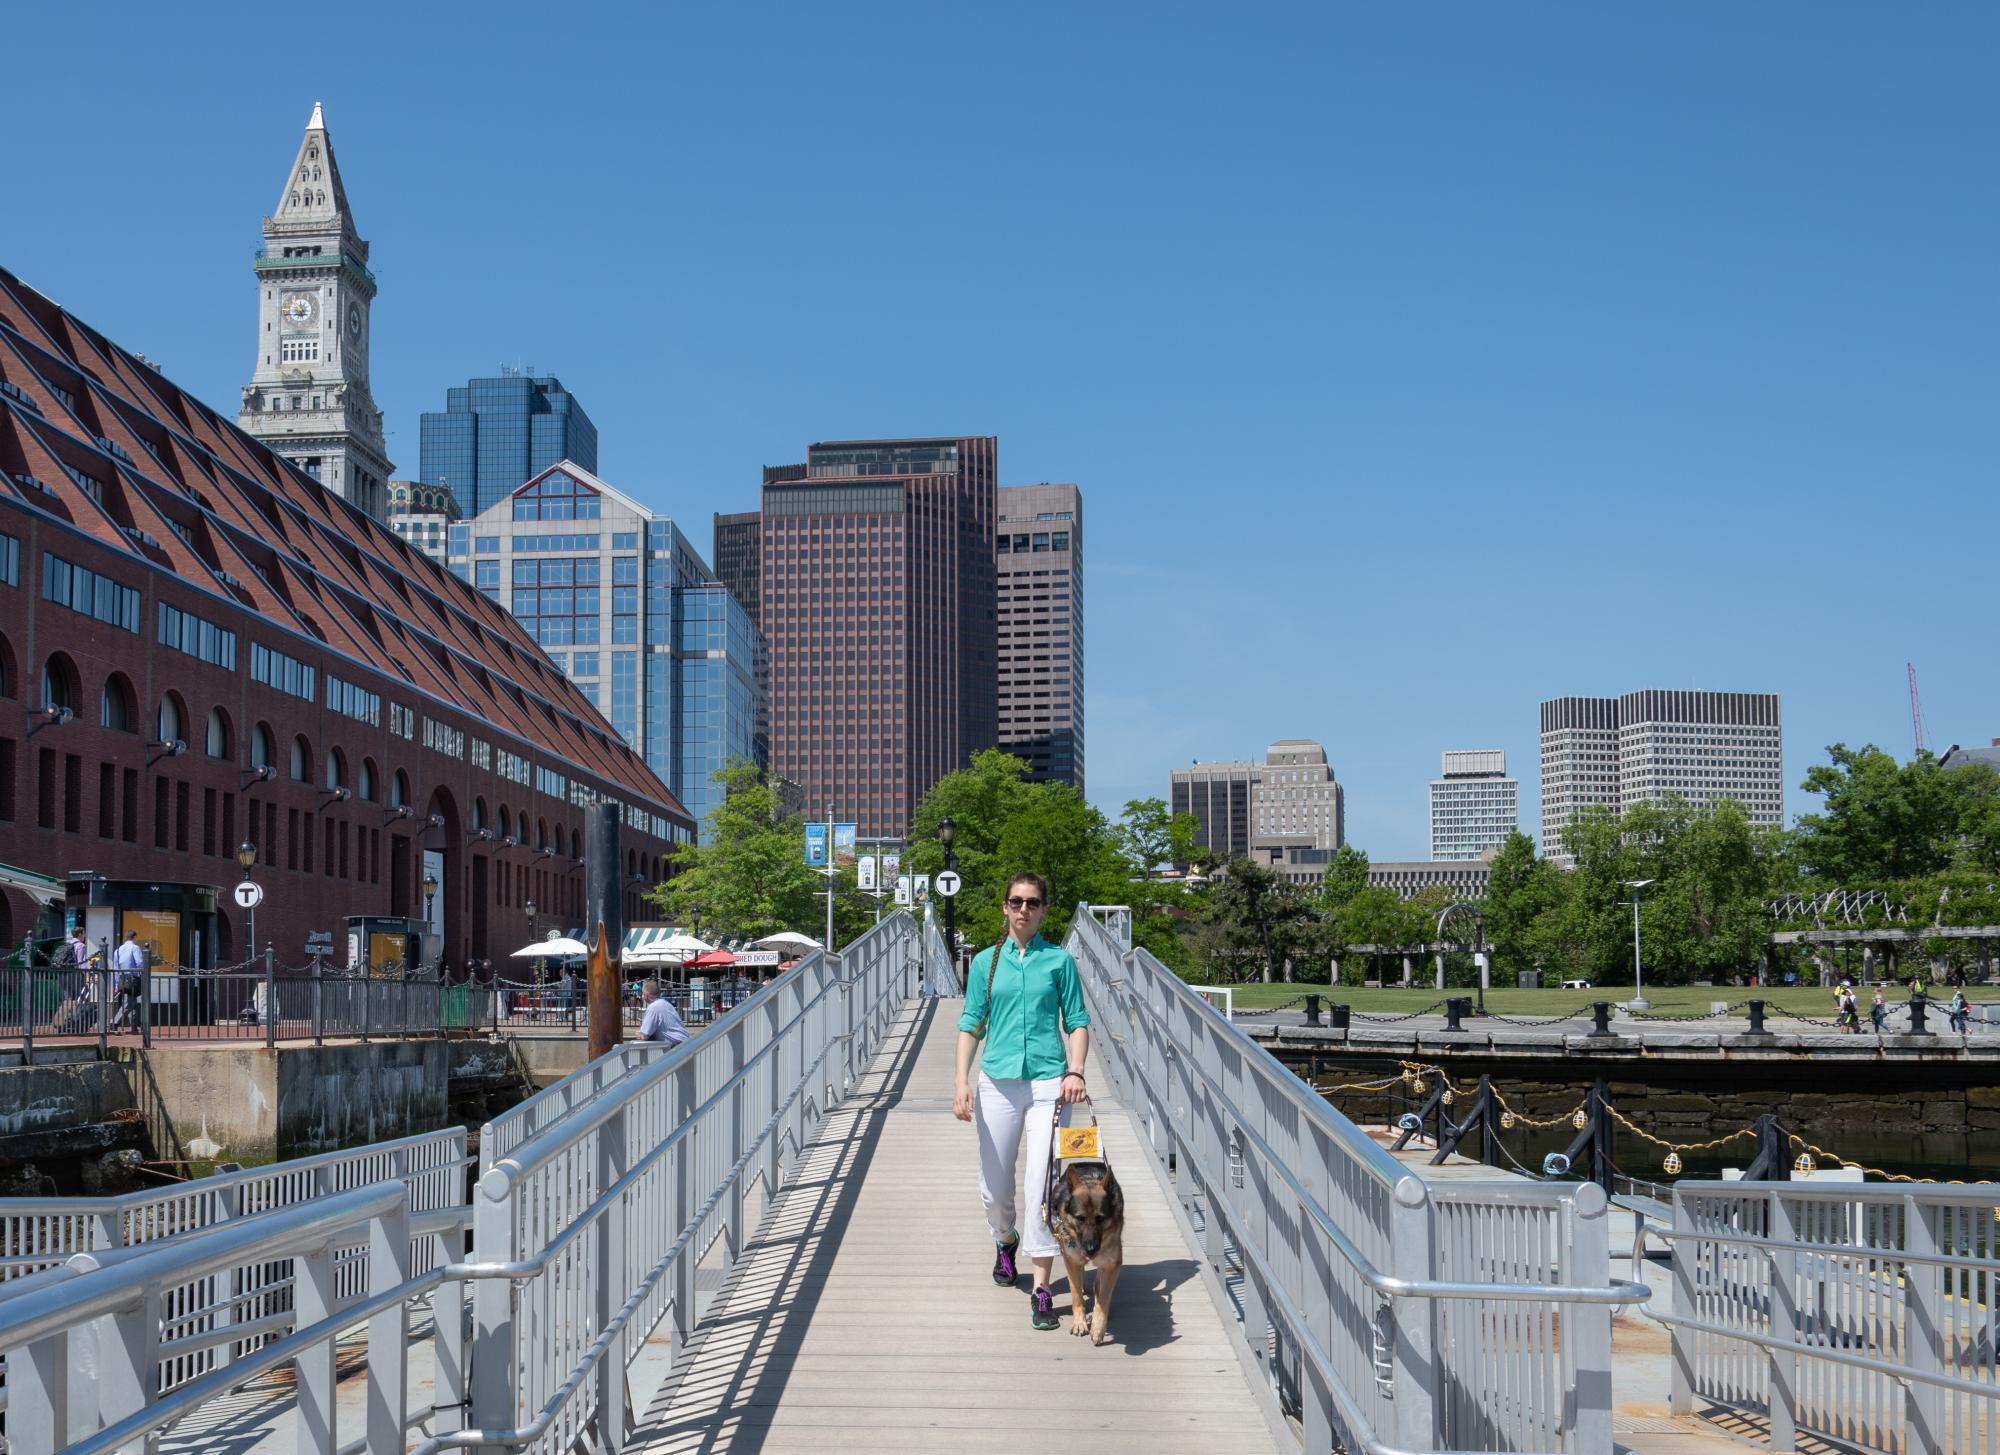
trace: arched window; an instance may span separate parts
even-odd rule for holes
[[[251,748],[251,758],[252,766],[258,768],[273,767],[274,747],[270,730],[267,725],[260,722],[254,727]]]
[[[114,673],[106,679],[101,701],[101,726],[120,732],[135,732],[137,728],[137,710],[129,680],[119,673]]]
[[[326,756],[325,769],[325,786],[329,789],[337,789],[345,786],[345,763],[343,754],[337,749],[330,749]]]
[[[488,825],[488,814],[486,802],[483,797],[476,797],[473,808],[473,816],[472,826],[474,830],[485,829]]]
[[[213,758],[228,758],[231,754],[229,723],[226,715],[220,707],[211,710],[207,720],[206,741],[206,753]]]
[[[583,856],[580,832],[573,829],[571,836],[571,858],[580,860]]]
[[[504,839],[511,836],[511,829],[512,821],[510,811],[504,804],[499,811],[499,836]]]
[[[63,653],[54,653],[47,659],[42,676],[42,704],[68,708],[74,713],[78,705],[80,690],[76,669],[69,659]]]
[[[546,849],[548,840],[547,820],[543,819],[537,819],[535,847],[539,850]]]
[[[303,735],[294,737],[290,750],[290,777],[294,782],[310,782],[311,777],[310,758],[310,749]]]
[[[168,692],[161,698],[157,718],[158,741],[167,742],[184,738],[186,727],[186,711],[176,693]]]
[[[364,758],[360,766],[358,789],[358,796],[364,801],[374,802],[376,796],[375,771],[372,759]]]
[[[4,636],[0,636],[0,698],[12,699],[18,695],[17,673],[13,653],[10,645]]]
[[[410,805],[410,788],[406,773],[402,770],[397,770],[392,781],[392,806],[401,807]]]

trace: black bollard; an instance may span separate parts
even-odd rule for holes
[[[1913,995],[1908,1002],[1911,1025],[1908,1034],[1915,1035],[1927,1035],[1934,1034],[1926,1025],[1926,1016],[1928,1001],[1926,997]]]
[[[1589,1034],[1594,1037],[1602,1037],[1614,1034],[1609,1027],[1611,1007],[1609,1002],[1599,1001],[1593,1003],[1593,1029]]]
[[[1350,1027],[1350,1007],[1344,1003],[1337,1003],[1329,1007],[1328,1014],[1331,1028],[1343,1031],[1347,1031]]]
[[[1315,994],[1309,994],[1304,997],[1306,1025],[1310,1027],[1318,1027],[1321,1023],[1320,1017],[1321,1013],[1320,1007],[1321,997]]]
[[[1464,1028],[1461,1022],[1463,1016],[1469,1013],[1470,1000],[1455,997],[1447,999],[1446,1006],[1447,1023],[1443,1030],[1449,1033],[1464,1033]]]
[[[1745,1034],[1758,1035],[1765,1034],[1765,1001],[1753,998],[1747,1001],[1749,1016],[1749,1025]]]

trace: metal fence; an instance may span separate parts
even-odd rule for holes
[[[478,1155],[482,1174],[514,1149],[621,1082],[625,1076],[645,1068],[675,1048],[661,1042],[634,1042],[619,1046],[565,1076],[481,1126]]]
[[[1794,1451],[1801,1433],[1862,1448],[1919,1455],[1994,1455],[2000,1439],[2000,1184],[1926,1186],[1787,1181],[1677,1184],[1674,1191],[1674,1311],[1659,1316],[1672,1328],[1670,1406],[1676,1414],[1695,1414],[1702,1402],[1764,1420],[1770,1449]]]
[[[1147,952],[1130,947],[1130,916],[1123,907],[1079,907],[1069,938],[1098,1034],[1094,1043],[1172,1182],[1209,1262],[1225,1280],[1240,1277],[1241,1334],[1250,1356],[1302,1424],[1304,1452],[1555,1451],[1610,1455],[1610,1316],[1613,1307],[1647,1299],[1643,1285],[1610,1281],[1607,1200],[1596,1186],[1499,1181],[1433,1187],[1395,1160]]]
[[[696,1321],[695,1267],[718,1243],[731,1263],[747,1241],[746,1201],[760,1181],[768,1201],[829,1110],[847,1095],[915,984],[915,923],[898,913],[835,956],[814,952],[731,1015],[591,1094],[582,1077],[565,1094],[575,1109],[518,1142],[483,1173],[474,1201],[474,1260],[464,1271],[473,1291],[469,1387],[454,1384],[457,1351],[440,1352],[439,1418],[452,1419],[459,1396],[467,1397],[472,1429],[441,1430],[420,1452],[465,1446],[557,1453],[591,1430],[599,1448],[618,1448],[632,1422],[626,1372],[664,1321],[677,1360]]]
[[[143,975],[126,975],[111,969],[0,964],[0,1042],[19,1040],[28,1051],[37,1043],[96,1039],[102,1047],[112,1037],[135,1036],[145,1045],[168,1041],[251,1041],[424,1036],[479,1029],[492,1022],[493,989],[483,984],[448,983],[433,972],[371,977],[279,968],[268,958],[216,969],[154,965]]]
[[[409,1302],[444,1285],[447,1252],[458,1242],[462,1208],[413,1215],[408,1184],[387,1180],[208,1228],[198,1236],[75,1256],[69,1263],[18,1279],[0,1302],[0,1348],[10,1352],[6,1413],[9,1455],[93,1455],[153,1449],[160,1433],[263,1373],[288,1365],[296,1372],[296,1449],[328,1455],[343,1449],[336,1393],[336,1338],[356,1323],[367,1323],[368,1392],[363,1439],[344,1448],[389,1454],[405,1449],[408,1415]],[[413,1248],[435,1245],[426,1270],[414,1267]]]
[[[195,1234],[393,1179],[405,1188],[407,1209],[422,1221],[408,1252],[408,1265],[420,1274],[461,1258],[466,1224],[467,1140],[464,1128],[452,1128],[363,1147],[218,1175],[166,1188],[111,1197],[0,1198],[0,1310],[12,1299],[65,1283],[91,1267],[121,1261],[129,1251],[164,1244],[187,1244]],[[293,1305],[294,1270],[286,1263],[249,1261],[214,1276],[191,1277],[159,1292],[164,1345],[150,1366],[162,1395],[204,1377],[277,1336],[284,1315]],[[350,1256],[335,1261],[336,1292],[350,1301],[365,1292],[366,1266]],[[14,1379],[7,1360],[0,1357],[0,1412],[10,1409]],[[13,1454],[22,1451],[11,1416],[7,1425]]]
[[[562,980],[524,981],[501,979],[481,984],[482,991],[498,993],[482,1003],[489,1007],[491,1029],[537,1029],[558,1028],[581,1032],[586,1022],[586,990],[580,976],[566,984]],[[702,984],[662,983],[661,994],[690,1027],[704,1025],[751,999],[769,982],[740,977],[718,977]],[[643,997],[627,983],[621,994],[621,1020],[626,1026],[637,1026],[644,1010]]]

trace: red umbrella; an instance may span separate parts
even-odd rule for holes
[[[684,968],[718,968],[734,964],[738,956],[728,951],[719,949],[706,952],[684,962]]]

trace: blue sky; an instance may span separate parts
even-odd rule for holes
[[[710,512],[754,505],[759,471],[823,437],[996,433],[1004,481],[1075,480],[1085,489],[1088,755],[1091,797],[1112,811],[1191,759],[1256,755],[1276,737],[1319,737],[1347,786],[1349,836],[1379,859],[1424,855],[1427,783],[1446,747],[1503,747],[1523,780],[1524,827],[1535,828],[1537,703],[1547,696],[1693,686],[1783,693],[1788,793],[1832,740],[1911,748],[1904,661],[1916,661],[1935,742],[2000,736],[1994,629],[2000,208],[1994,180],[2000,12],[1974,5],[1379,7],[1047,6],[439,7],[29,8],[9,18],[10,43],[43,62],[12,67],[0,98],[0,262],[232,415],[256,345],[251,255],[315,100],[321,100],[378,279],[372,356],[393,459],[415,472],[419,415],[465,377],[517,362],[560,374],[600,427],[602,473],[708,542]]]

